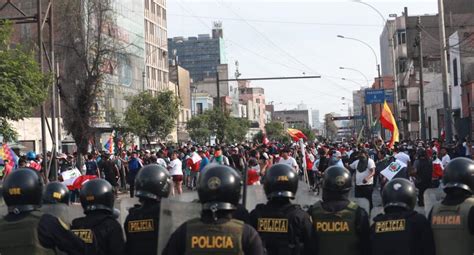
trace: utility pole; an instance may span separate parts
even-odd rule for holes
[[[220,110],[220,84],[219,73],[220,72],[216,71],[216,82],[217,96],[217,100],[216,105]]]
[[[417,36],[416,43],[417,48],[418,46],[419,64],[419,89],[420,111],[420,125],[421,133],[420,133],[422,141],[426,140],[426,122],[424,102],[424,89],[423,68],[424,63],[423,58],[422,36],[422,32],[421,17],[418,17],[417,22],[418,38]]]
[[[440,45],[441,53],[441,69],[442,77],[443,95],[444,117],[444,123],[446,135],[446,140],[448,143],[452,142],[453,133],[452,128],[451,107],[449,95],[448,72],[447,54],[446,37],[445,25],[444,8],[444,0],[438,0],[439,20]]]

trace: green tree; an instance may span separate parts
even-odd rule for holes
[[[331,114],[326,114],[324,119],[325,121],[326,137],[332,139],[334,139],[337,135],[338,128],[337,127],[333,119],[333,115]]]
[[[202,114],[193,117],[188,123],[187,127],[191,137],[195,141],[199,143],[207,142],[210,136],[216,136],[219,143],[226,142],[232,143],[244,141],[250,126],[249,121],[244,119],[231,117],[229,112],[224,112],[218,109],[215,109],[206,111]]]
[[[149,144],[152,138],[158,137],[162,140],[165,140],[172,130],[175,127],[179,112],[179,101],[172,91],[165,91],[163,92],[159,92],[156,96],[152,96],[149,92],[143,92],[131,98],[131,102],[125,113],[125,122],[128,130],[141,138],[145,138]]]
[[[10,39],[12,32],[11,24],[7,23],[0,23],[0,92],[0,129],[0,133],[6,141],[11,141],[16,139],[17,133],[8,122],[10,120],[17,121],[31,115],[33,109],[39,106],[46,98],[48,91],[48,85],[50,81],[50,76],[43,74],[38,65],[33,52],[29,52],[25,50],[19,44],[14,48],[10,48]]]
[[[305,135],[308,139],[308,141],[314,141],[316,137],[314,131],[309,128],[302,128],[301,130]]]

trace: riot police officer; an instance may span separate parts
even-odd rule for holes
[[[8,214],[0,219],[0,254],[4,255],[17,254],[56,254],[56,248],[69,254],[87,254],[85,244],[71,232],[68,229],[67,225],[62,222],[57,218],[51,215],[42,213],[37,209],[40,207],[43,193],[43,182],[38,173],[31,169],[19,169],[10,173],[6,178],[3,184],[3,194],[4,200],[8,208]]]
[[[233,169],[227,166],[211,164],[202,172],[198,182],[198,193],[199,199],[202,204],[202,212],[201,217],[188,221],[179,227],[171,236],[162,254],[167,255],[198,254],[246,254],[259,255],[263,254],[263,248],[261,240],[256,231],[250,226],[238,220],[232,219],[232,213],[236,208],[237,203],[239,202],[242,183],[240,175]]]
[[[265,175],[264,190],[268,200],[267,204],[260,204],[250,213],[250,223],[258,232],[266,248],[267,254],[272,255],[314,254],[311,241],[312,225],[308,214],[298,205],[290,203],[290,199],[294,199],[298,188],[298,176],[289,165],[281,164],[276,164],[269,169]]]
[[[474,189],[474,162],[466,158],[456,158],[449,162],[444,171],[443,183],[446,196],[441,203],[434,206],[430,214],[431,225],[433,230],[436,247],[436,254],[440,255],[453,254],[473,254],[474,250],[474,198],[472,197]]]
[[[152,164],[144,167],[139,171],[135,179],[136,196],[139,198],[140,204],[130,209],[129,214],[125,220],[124,227],[127,239],[126,248],[127,254],[139,254],[143,255],[150,254],[156,254],[158,241],[159,220],[160,208],[160,202],[161,198],[165,198],[169,195],[171,184],[171,177],[168,171],[158,164]]]
[[[351,174],[346,168],[338,166],[332,166],[325,171],[323,179],[323,186],[322,201],[318,201],[312,206],[308,210],[313,222],[315,243],[319,254],[361,255],[365,255],[370,254],[369,230],[369,221],[367,212],[356,204],[348,199],[348,195],[352,185],[351,180]]]
[[[383,255],[387,254],[398,255],[435,255],[433,233],[429,222],[424,215],[419,214],[414,210],[417,199],[417,195],[415,187],[411,182],[403,178],[395,178],[386,184],[382,193],[382,198],[385,214],[380,214],[375,217],[371,230],[372,255]]]
[[[68,210],[69,204],[70,194],[68,188],[63,183],[57,182],[51,182],[46,185],[43,196],[43,204],[40,210],[45,213],[53,215],[69,225],[71,224],[71,219],[70,219]]]
[[[80,200],[84,211],[85,217],[78,218],[73,220],[71,228],[73,232],[83,240],[87,246],[97,247],[97,254],[124,254],[125,244],[123,233],[120,223],[115,220],[114,213],[114,201],[115,197],[112,185],[104,179],[93,179],[84,184],[80,191]]]

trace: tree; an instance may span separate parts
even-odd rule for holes
[[[143,92],[138,95],[131,98],[131,102],[125,113],[125,122],[128,130],[141,138],[145,138],[150,145],[151,138],[159,137],[161,140],[165,140],[175,126],[179,113],[179,101],[172,91],[163,91],[165,92],[160,92],[154,97],[148,92]]]
[[[301,130],[305,135],[307,137],[308,141],[314,141],[316,138],[315,134],[312,129],[308,128],[302,128]]]
[[[93,135],[94,130],[92,121],[94,116],[101,110],[97,102],[98,97],[103,96],[104,86],[108,73],[114,68],[115,58],[120,52],[118,45],[111,0],[91,0],[85,1],[63,0],[57,2],[56,10],[58,23],[57,27],[60,43],[57,44],[57,51],[64,70],[61,79],[59,90],[65,113],[64,124],[65,128],[73,137],[80,153],[86,153],[90,139]]]
[[[7,23],[0,23],[0,92],[0,129],[0,133],[3,137],[5,141],[12,141],[16,139],[17,133],[9,123],[9,120],[17,121],[31,115],[33,109],[39,106],[46,98],[48,91],[48,85],[50,81],[50,76],[42,73],[35,59],[33,52],[28,52],[18,45],[14,48],[10,48],[10,39],[12,32],[11,24]]]
[[[290,139],[285,130],[283,122],[273,121],[271,122],[270,122],[265,125],[265,129],[267,137],[269,140],[278,141],[284,143],[286,143],[290,141]]]
[[[191,138],[195,141],[201,143],[207,142],[210,136],[215,136],[220,143],[226,142],[231,143],[244,141],[250,126],[249,121],[244,119],[231,117],[229,112],[224,112],[219,109],[207,110],[202,114],[193,117],[188,123],[187,127],[190,133]]]

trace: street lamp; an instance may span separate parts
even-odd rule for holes
[[[370,86],[369,84],[369,80],[365,74],[359,70],[354,68],[346,67],[339,67],[339,69],[344,70],[349,70],[357,72],[363,76],[366,81],[368,87]]]

